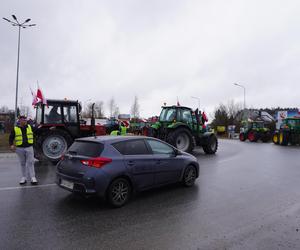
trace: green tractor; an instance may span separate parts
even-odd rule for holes
[[[262,121],[243,121],[242,124],[241,131],[239,135],[240,142],[241,141],[246,141],[247,139],[251,142],[255,142],[259,140],[259,139],[263,142],[268,142],[271,140],[271,136],[270,129],[265,127],[265,123]]]
[[[293,118],[285,118],[280,126],[280,129],[276,131],[275,132],[272,139],[274,144],[285,146],[289,144],[294,145],[300,144],[300,117],[297,117]]]
[[[163,106],[161,113],[157,122],[151,126],[151,136],[158,138],[165,141],[174,146],[180,150],[187,152],[191,152],[195,146],[202,146],[205,153],[208,154],[214,154],[217,150],[218,146],[218,142],[217,138],[214,133],[208,132],[204,124],[206,119],[198,110],[194,111],[190,107],[176,106]]]

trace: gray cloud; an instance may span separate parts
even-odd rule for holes
[[[142,115],[147,116],[159,113],[162,103],[175,104],[178,96],[181,104],[196,107],[197,101],[190,96],[198,96],[201,100],[201,106],[210,112],[221,102],[226,102],[231,99],[241,103],[243,99],[242,89],[233,86],[233,81],[245,85],[247,89],[247,104],[254,107],[299,106],[297,82],[299,78],[298,61],[300,51],[299,47],[300,3],[296,1],[186,1],[58,1],[35,1],[7,1],[2,4],[1,15],[6,18],[15,13],[22,20],[30,17],[37,27],[22,31],[20,70],[20,99],[29,105],[31,100],[29,86],[35,87],[37,79],[46,96],[50,98],[66,98],[84,101],[90,98],[107,102],[113,95],[122,113],[129,113],[135,94],[139,97]],[[1,38],[0,57],[0,82],[1,94],[0,105],[14,106],[17,44],[17,30],[3,21],[0,25]]]

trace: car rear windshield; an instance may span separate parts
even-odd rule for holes
[[[81,155],[91,157],[96,157],[100,156],[104,148],[104,145],[100,143],[84,141],[75,141],[70,147],[68,150],[68,153],[77,155]]]

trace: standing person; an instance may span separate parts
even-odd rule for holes
[[[26,116],[19,116],[19,122],[10,133],[9,140],[10,149],[15,152],[18,156],[20,162],[22,174],[21,179],[19,183],[21,185],[26,184],[28,175],[29,175],[32,185],[36,185],[38,183],[35,175],[34,164],[33,141],[33,129],[28,123],[27,125],[27,120]]]

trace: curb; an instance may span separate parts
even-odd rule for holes
[[[0,159],[4,159],[5,157],[5,159],[10,158],[17,158],[17,155],[14,153],[6,153],[0,152]]]

